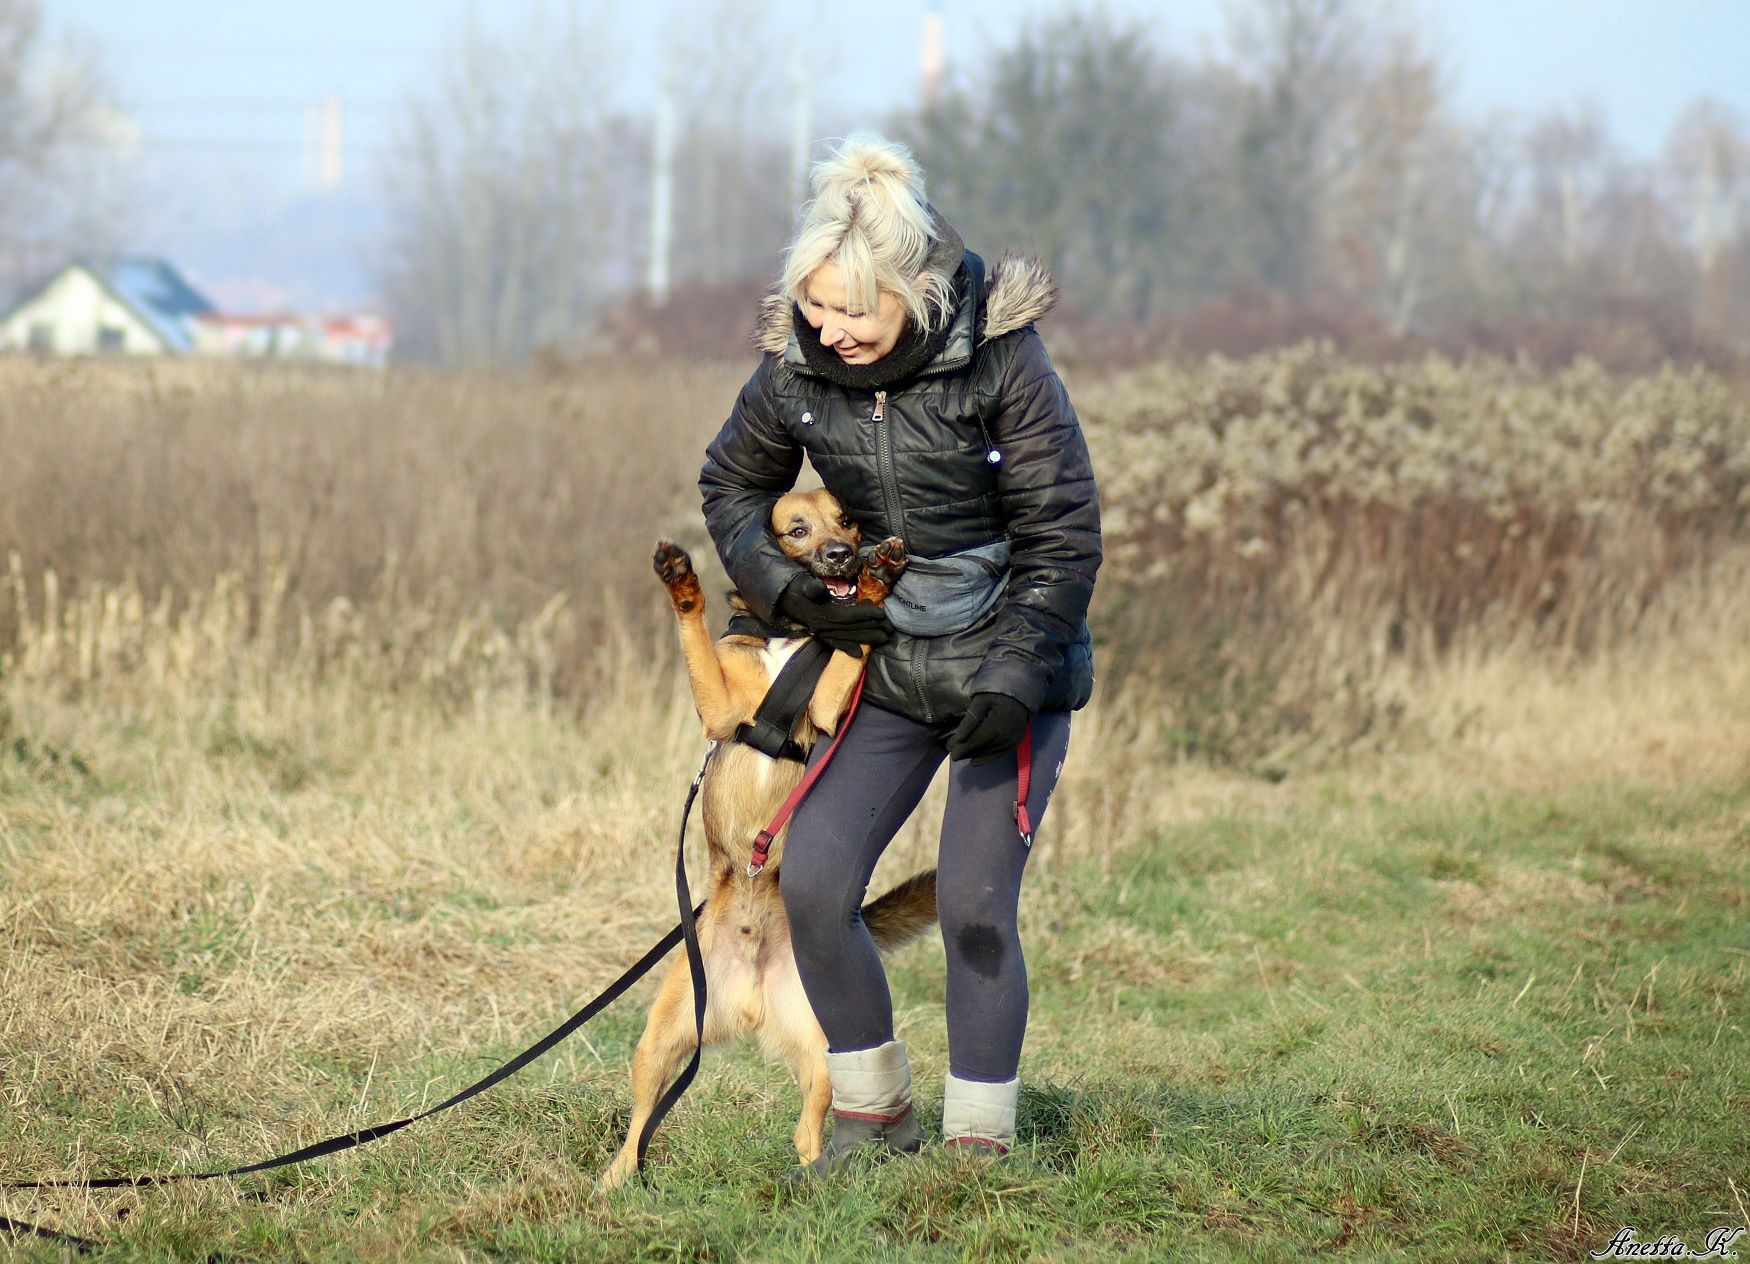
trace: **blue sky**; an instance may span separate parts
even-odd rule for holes
[[[135,228],[139,247],[169,254],[230,307],[355,306],[369,303],[371,236],[381,227],[371,157],[392,142],[400,98],[428,78],[465,20],[516,26],[537,6],[522,0],[485,4],[451,0],[306,0],[284,5],[193,0],[44,0],[56,24],[82,31],[99,45],[144,144],[140,162],[154,197]],[[1750,0],[1380,0],[1411,14],[1443,58],[1461,112],[1475,119],[1585,102],[1598,106],[1630,152],[1652,154],[1679,111],[1699,94],[1708,93],[1750,115]],[[779,40],[802,31],[818,51],[816,117],[868,122],[916,95],[919,32],[927,0],[832,6],[798,0],[763,0]],[[664,31],[698,40],[713,0],[647,0],[613,8],[614,31],[603,53],[624,103],[634,108],[650,99]],[[1017,12],[1044,13],[1064,7],[1053,0],[944,0],[949,66],[965,69],[998,45]],[[1107,0],[1107,8],[1154,22],[1165,46],[1191,54],[1220,45],[1223,0]],[[341,194],[319,194],[310,186],[303,147],[307,104],[331,93],[343,101],[348,164]]]

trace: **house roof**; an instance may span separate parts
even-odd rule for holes
[[[189,318],[212,313],[216,310],[208,299],[193,287],[166,261],[150,256],[79,256],[16,302],[0,319],[6,319],[35,300],[71,268],[82,268],[148,327],[168,349],[185,352],[191,349],[193,341]]]
[[[114,256],[105,258],[82,257],[74,262],[97,277],[112,293],[146,323],[169,346],[182,352],[192,347],[192,332],[186,318],[212,313],[215,309],[209,300],[194,288],[167,262],[159,258],[135,256]]]

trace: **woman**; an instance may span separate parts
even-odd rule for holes
[[[813,169],[814,198],[788,251],[780,289],[766,301],[756,341],[766,354],[710,448],[700,479],[707,523],[730,578],[760,618],[805,628],[851,653],[873,645],[862,705],[830,765],[790,822],[781,886],[802,984],[826,1034],[836,1128],[815,1169],[834,1170],[858,1150],[915,1152],[922,1136],[911,1110],[911,1079],[879,956],[857,913],[876,862],[948,757],[949,793],[938,862],[938,903],[946,953],[950,1066],[944,1094],[944,1140],[1006,1153],[1013,1139],[1028,991],[1015,914],[1030,841],[1017,826],[1018,746],[1031,734],[1029,820],[1041,820],[1068,744],[1070,712],[1086,704],[1093,684],[1086,616],[1100,555],[1098,504],[1089,459],[1075,414],[1032,323],[1052,305],[1055,287],[1034,263],[1007,258],[990,273],[925,199],[923,175],[904,146],[867,135],[851,137]],[[772,502],[792,487],[805,457],[870,539],[901,536],[912,559],[885,609],[840,603],[778,548],[766,525]]]

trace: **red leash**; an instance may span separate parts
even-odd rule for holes
[[[784,826],[794,811],[826,769],[850,725],[861,698],[866,674],[866,666],[858,678],[846,712],[831,743],[823,756],[805,775],[781,806],[769,825],[756,836],[746,873],[750,877],[757,876],[765,866],[774,837]]]
[[[749,877],[756,877],[766,865],[774,839],[826,769],[849,728],[860,702],[866,676],[866,667],[858,677],[845,714],[831,743],[820,760],[812,766],[780,807],[767,827],[756,834],[746,872]],[[1035,835],[1027,805],[1031,780],[1032,738],[1030,721],[1017,749],[1017,795],[1015,803],[1015,820],[1023,843],[1030,848]]]
[[[1030,789],[1032,754],[1031,718],[1017,749],[1017,795],[1015,803],[1015,820],[1023,843],[1030,848],[1034,838],[1034,831],[1027,805]]]

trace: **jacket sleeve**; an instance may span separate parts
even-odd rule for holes
[[[803,452],[779,421],[770,388],[773,357],[768,355],[740,392],[730,415],[708,448],[699,483],[707,527],[729,577],[756,615],[770,622],[775,616],[775,603],[785,587],[799,572],[799,566],[781,552],[768,527],[771,508],[777,499],[792,488],[802,466]]]
[[[998,494],[1011,548],[1011,574],[999,612],[995,636],[971,682],[969,691],[1004,693],[1036,711],[1087,614],[1096,574],[1102,559],[1099,505],[1090,458],[1076,413],[1036,331],[1029,328],[1018,335],[1020,342],[1005,374],[991,436],[1003,456],[998,475]]]

